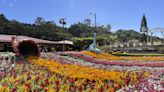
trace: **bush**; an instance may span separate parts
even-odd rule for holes
[[[112,53],[112,55],[119,56],[164,56],[164,54],[137,54],[125,53]]]
[[[158,48],[159,52],[164,54],[164,47],[160,47]]]

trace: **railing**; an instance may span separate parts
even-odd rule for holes
[[[150,46],[155,46],[164,45],[164,44],[163,44],[160,42],[147,43],[143,43],[138,42],[134,43],[123,43],[117,44],[119,43],[112,45],[112,47],[116,47],[120,48],[125,47],[137,47]]]
[[[8,62],[15,61],[16,58],[14,53],[10,52],[0,52],[0,60],[1,62],[4,61]]]

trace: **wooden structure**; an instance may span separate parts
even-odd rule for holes
[[[38,46],[41,51],[45,51],[48,52],[52,50],[53,47],[53,50],[60,51],[62,51],[62,45],[65,44],[66,48],[65,50],[72,50],[73,48],[73,42],[71,41],[52,41],[44,40],[36,38],[29,37],[25,36],[8,35],[0,34],[0,51],[3,52],[13,52],[12,41],[12,37],[14,37],[18,40],[20,41],[27,40],[31,40],[35,42],[35,44],[36,42]]]

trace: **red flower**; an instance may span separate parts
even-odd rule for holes
[[[14,78],[16,78],[17,77],[15,73]]]
[[[31,89],[31,87],[30,83],[25,83],[25,86],[29,89]]]
[[[74,79],[70,79],[69,81],[72,85],[73,84],[75,80]]]
[[[28,74],[27,79],[28,80],[32,79],[31,78]]]
[[[55,81],[56,85],[56,90],[59,90],[59,87],[60,81],[58,80]]]
[[[105,88],[108,89],[109,87],[108,83],[105,83]]]
[[[102,87],[97,91],[99,92],[103,92],[103,88]]]
[[[49,83],[48,79],[46,79],[45,82],[46,85],[50,84]]]
[[[162,81],[161,80],[160,84],[163,88],[164,86],[164,82]]]
[[[38,83],[39,79],[39,77],[36,77],[35,82],[36,83]]]
[[[11,89],[11,92],[16,92],[16,88],[12,88],[14,89]]]
[[[81,85],[78,89],[80,92],[82,92],[82,87]]]
[[[56,85],[59,85],[60,82],[61,81],[57,80],[55,81]]]
[[[44,88],[45,86],[44,82],[43,84],[42,82],[41,87]]]

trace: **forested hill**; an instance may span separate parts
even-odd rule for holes
[[[113,37],[118,40],[122,42],[126,42],[133,39],[134,40],[140,40],[142,41],[145,37],[139,33],[133,30],[119,30],[114,33],[111,32],[111,26],[109,25],[105,26],[103,25],[95,27],[96,26],[90,26],[86,24],[81,22],[73,24],[68,28],[63,28],[57,25],[52,21],[46,21],[42,18],[41,17],[37,17],[34,23],[32,24],[23,23],[19,22],[16,20],[9,20],[2,14],[0,14],[0,34],[5,34],[22,35],[32,37],[49,40],[53,40],[56,41],[65,39],[69,40],[73,40],[73,38],[86,38],[91,37],[93,36],[93,32],[95,32],[99,35],[98,36],[105,40],[109,38]]]
[[[70,35],[67,28],[64,29],[58,26],[52,21],[45,21],[40,17],[37,18],[34,24],[31,24],[21,23],[15,20],[10,20],[6,19],[4,15],[2,15],[4,14],[0,15],[0,34],[6,34],[23,35],[33,37],[49,40],[56,40],[69,39],[69,41],[72,37],[71,33]]]

